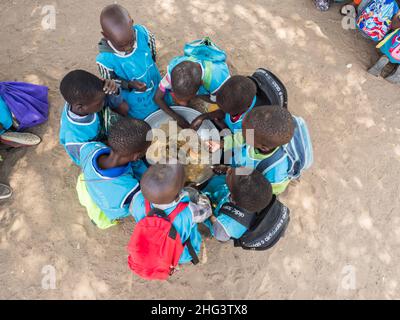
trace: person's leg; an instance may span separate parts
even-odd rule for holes
[[[389,60],[387,56],[384,55],[380,57],[380,59],[367,71],[371,74],[377,77],[379,77],[381,74],[386,65],[389,63]]]
[[[38,145],[41,141],[41,138],[31,133],[27,133],[15,132],[8,131],[1,135],[0,136],[0,142],[13,147],[21,147],[34,146]]]
[[[12,195],[12,189],[8,185],[2,184],[0,182],[0,200],[4,200],[10,198]]]

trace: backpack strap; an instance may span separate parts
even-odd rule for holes
[[[189,203],[180,202],[172,212],[168,215],[162,210],[156,208],[152,209],[149,201],[145,198],[146,215],[151,216],[155,214],[165,219],[169,220],[172,226],[169,234],[169,238],[176,239],[177,231],[175,227],[173,226],[173,222],[178,215],[182,212],[188,207]],[[190,236],[183,245],[187,247],[192,259],[192,263],[196,266],[199,262],[199,259],[192,245]]]
[[[284,157],[285,153],[284,149],[281,147],[279,147],[271,156],[263,160],[257,165],[256,170],[264,174],[265,171],[269,171],[267,170],[272,167],[276,164],[278,163],[278,161]]]
[[[168,215],[170,219],[171,223],[173,223],[176,217],[188,207],[189,203],[186,203],[180,202],[172,212]]]
[[[236,221],[248,229],[251,227],[256,217],[256,214],[248,211],[242,208],[241,208],[230,202],[228,202],[223,205],[219,211],[222,214],[224,214],[228,216]]]
[[[190,236],[186,242],[185,241],[184,247],[185,245],[188,249],[190,255],[192,259],[192,264],[195,265],[199,264],[200,261],[197,255],[195,250],[194,249],[192,244],[191,241]]]
[[[186,203],[180,202],[177,206],[171,213],[169,216],[170,218],[171,224],[172,224],[176,217],[188,207],[189,203]],[[196,265],[200,262],[195,250],[194,249],[192,245],[190,236],[184,244],[188,249],[190,255],[192,259],[192,263],[195,265]]]
[[[145,200],[145,214],[148,215],[152,209],[150,203],[146,198]]]

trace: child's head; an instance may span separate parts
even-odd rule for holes
[[[220,89],[217,94],[217,103],[220,108],[226,113],[232,116],[240,115],[246,112],[250,107],[256,95],[257,91],[257,86],[250,78],[243,76],[232,76]]]
[[[182,105],[185,105],[192,99],[196,96],[199,89],[202,84],[202,72],[201,68],[199,64],[191,61],[184,61],[175,66],[171,73],[171,84],[172,88],[175,98],[176,102]]]
[[[151,132],[151,126],[144,121],[130,118],[122,118],[114,124],[113,124],[110,130],[108,138],[108,143],[114,154],[119,158],[121,163],[127,163],[136,161],[144,157],[151,143],[151,139],[148,139],[148,133]]]
[[[169,165],[163,164],[156,164],[151,167],[148,170],[143,176],[141,180],[141,189],[144,197],[151,203],[160,205],[172,203],[174,201],[178,199],[180,193],[184,186],[185,180],[185,172],[184,167],[180,164]]]
[[[136,36],[134,31],[132,27],[133,25],[133,20],[130,15],[128,11],[123,7],[117,4],[113,4],[108,6],[104,8],[101,14],[100,20],[102,28],[102,33],[105,38],[110,41],[116,50],[125,54],[129,54],[133,51],[136,40]]]
[[[61,82],[60,89],[62,95],[66,101],[71,107],[73,112],[82,116],[98,112],[103,109],[106,95],[103,90],[104,82],[96,76],[84,70],[75,70],[66,75]]]
[[[250,132],[247,130],[253,130],[254,134],[254,146],[251,140],[247,139],[247,143],[264,153],[269,153],[278,147],[289,143],[293,137],[295,128],[292,116],[286,109],[278,106],[260,106],[250,111],[243,120],[243,135],[246,139],[246,133]]]
[[[238,175],[238,169],[232,168],[228,170],[226,179],[228,187],[231,193],[231,198],[234,204],[250,212],[256,213],[260,212],[269,205],[272,199],[272,186],[264,176],[258,170],[253,170],[251,174],[245,175]]]

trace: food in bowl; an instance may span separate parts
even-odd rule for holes
[[[201,183],[211,177],[213,173],[209,164],[211,155],[205,147],[196,131],[189,129],[184,129],[177,127],[176,121],[168,121],[168,122],[161,124],[159,130],[163,131],[163,134],[153,129],[153,142],[147,154],[148,160],[153,163],[172,163],[173,160],[179,160],[179,162],[185,165],[186,178],[188,183]]]

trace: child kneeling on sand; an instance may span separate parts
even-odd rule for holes
[[[289,222],[289,210],[283,205],[273,196],[271,184],[265,178],[261,173],[255,170],[251,172],[242,168],[230,168],[227,173],[226,179],[219,177],[214,178],[203,191],[210,196],[213,202],[217,205],[213,216],[209,219],[208,224],[214,237],[220,241],[225,242],[231,239],[235,240],[235,246],[240,246],[246,249],[250,249],[265,250],[273,246],[283,234]],[[225,193],[220,191],[225,189]]]
[[[158,106],[153,100],[156,91],[160,82],[161,77],[155,62],[156,58],[156,48],[154,36],[142,25],[135,24],[128,11],[120,5],[115,4],[105,7],[101,14],[101,19],[102,33],[104,37],[99,44],[99,53],[96,59],[102,78],[112,79],[117,81],[121,84],[123,97],[129,105],[129,116],[138,119],[144,119],[157,110]]]
[[[99,228],[104,229],[115,225],[117,220],[130,216],[129,207],[132,199],[140,190],[139,182],[143,174],[147,169],[146,164],[141,160],[144,156],[151,142],[147,141],[147,136],[151,129],[147,123],[141,120],[126,118],[122,118],[111,127],[110,133],[108,139],[108,145],[98,142],[87,143],[82,146],[80,153],[80,162],[82,170],[82,174],[79,178],[77,188],[81,203],[87,208],[89,216],[92,220]]]
[[[225,156],[225,163],[229,163],[236,167],[242,166],[251,168],[260,171],[272,185],[273,193],[277,195],[285,191],[291,180],[299,178],[304,170],[308,169],[312,165],[313,159],[313,154],[312,145],[308,129],[305,122],[302,118],[293,116],[284,108],[277,106],[260,106],[249,112],[243,121],[243,130],[233,135],[226,136],[222,142],[210,142],[210,149],[213,153],[223,147]]]
[[[208,119],[214,121],[217,125],[223,120],[224,126],[229,128],[232,133],[242,130],[242,123],[245,116],[254,108],[263,105],[278,105],[287,109],[287,93],[286,89],[280,80],[273,74],[270,71],[260,68],[250,77],[237,75],[229,78],[217,93],[216,98],[217,105],[220,109],[213,112],[203,114],[197,117],[191,124],[192,129],[197,130],[201,125],[204,120]]]
[[[127,115],[128,106],[124,100],[120,91],[115,82],[111,80],[102,80],[90,73],[82,70],[76,70],[67,74],[60,83],[60,90],[62,95],[66,101],[61,117],[60,136],[60,142],[64,147],[67,153],[76,164],[80,166],[80,153],[82,145],[88,142],[99,141],[105,139],[105,123],[101,112],[108,107],[123,116]]]
[[[230,72],[226,60],[226,53],[215,45],[210,39],[206,38],[186,45],[184,51],[185,55],[174,58],[168,65],[167,73],[160,83],[159,87],[155,96],[155,102],[169,115],[178,122],[179,126],[185,129],[190,127],[190,124],[168,106],[172,104],[170,97],[171,94],[177,105],[187,106],[192,99],[198,97],[209,103],[215,103],[216,99],[215,95],[221,87],[230,77]]]
[[[129,265],[133,272],[146,279],[155,280],[153,279],[164,280],[175,271],[178,264],[192,263],[197,264],[201,246],[202,239],[196,224],[203,222],[212,215],[211,203],[197,204],[191,200],[189,193],[183,188],[186,180],[184,168],[181,164],[171,165],[155,164],[143,176],[141,182],[141,192],[137,193],[133,199],[130,210],[137,223],[128,248],[129,252]]]

